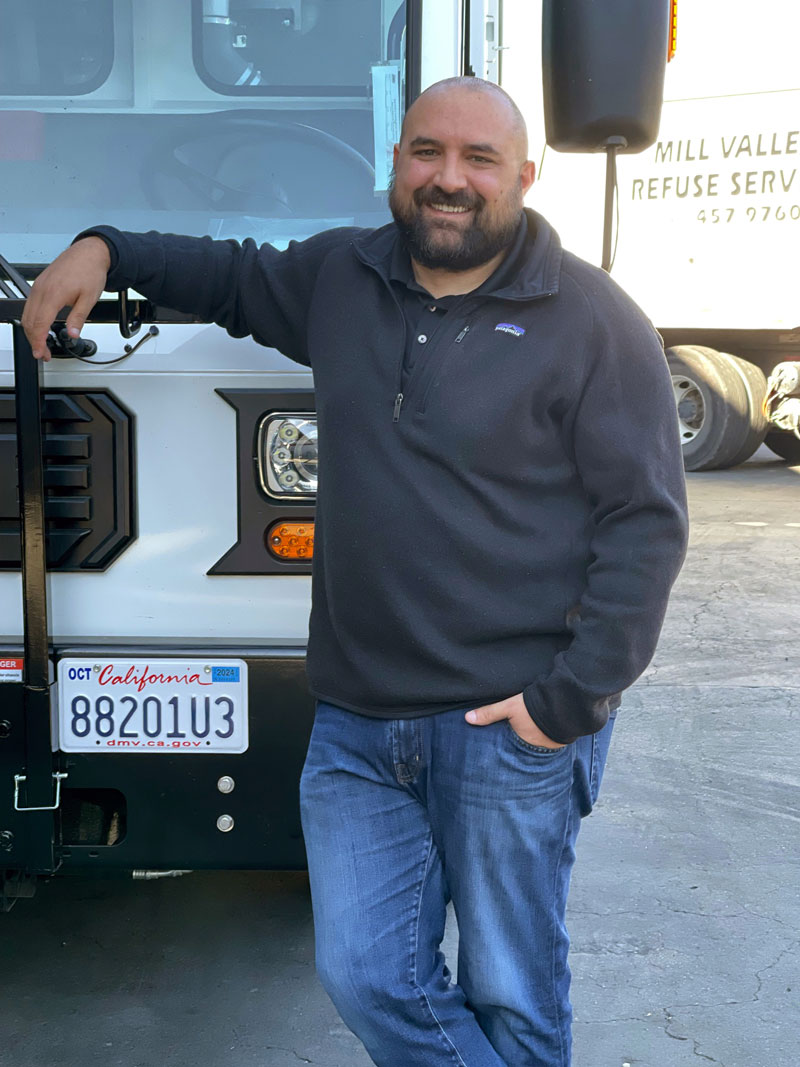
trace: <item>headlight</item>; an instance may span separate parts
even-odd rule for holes
[[[317,424],[314,415],[306,413],[274,413],[264,417],[259,425],[258,442],[258,459],[259,475],[262,487],[267,494],[275,498],[313,499],[317,490]]]

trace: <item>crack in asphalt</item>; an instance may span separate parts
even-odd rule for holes
[[[693,1043],[693,1054],[698,1057],[718,1065],[718,1067],[725,1067],[725,1065],[720,1061],[712,1057],[698,1051],[699,1043],[696,1039],[692,1039]]]
[[[785,956],[796,949],[800,943],[800,939],[795,939],[786,946],[771,963],[755,972],[755,976],[758,984],[755,993],[753,994],[752,1001],[754,1003],[760,1001],[760,995],[763,985],[763,975],[768,971],[775,967]]]
[[[700,1041],[696,1039],[671,1033],[669,1027],[676,1022],[675,1018],[667,1008],[662,1009],[666,1021],[663,1028],[666,1035],[674,1040],[681,1041],[691,1041],[693,1046],[693,1055],[715,1064],[719,1067],[725,1067],[724,1063],[713,1057],[699,1051]]]
[[[295,1056],[300,1062],[313,1065],[314,1061],[313,1061],[302,1056],[293,1049],[288,1048],[281,1046],[264,1046],[265,1051],[285,1051]]]
[[[632,1022],[647,1022],[647,1016],[634,1016],[630,1017],[593,1019],[573,1019],[573,1026],[604,1025]]]
[[[738,581],[724,580],[708,594],[707,599],[700,604],[693,613],[689,621],[687,629],[687,636],[695,638],[699,643],[702,639],[702,635],[695,633],[696,629],[699,627],[701,618],[711,605],[719,602],[723,595],[733,587],[739,586]]]

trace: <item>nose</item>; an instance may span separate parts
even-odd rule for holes
[[[467,184],[466,176],[458,154],[452,153],[446,153],[441,157],[439,170],[435,182],[444,192],[450,193],[457,192],[466,188]]]

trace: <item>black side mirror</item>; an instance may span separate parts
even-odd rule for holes
[[[598,152],[615,145],[617,151],[633,153],[642,151],[656,141],[659,126],[670,29],[671,0],[543,0],[543,55],[542,59],[546,139],[549,146],[561,152]]]

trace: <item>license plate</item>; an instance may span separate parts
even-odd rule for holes
[[[65,658],[58,663],[58,747],[62,752],[183,753],[242,753],[248,748],[247,664],[239,659],[225,659]]]

